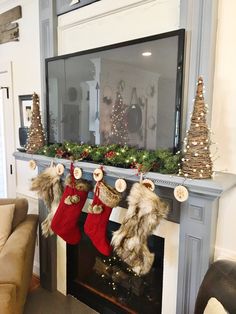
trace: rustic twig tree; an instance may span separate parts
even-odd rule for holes
[[[43,129],[40,112],[39,105],[39,97],[35,92],[32,97],[33,103],[32,114],[31,119],[31,123],[28,134],[28,139],[26,149],[27,153],[35,153],[37,150],[45,145],[45,135]]]
[[[206,120],[207,108],[205,104],[203,93],[203,81],[202,77],[199,77],[197,85],[196,97],[195,98],[193,111],[191,119],[191,123],[189,131],[187,131],[187,136],[185,140],[184,155],[182,159],[182,169],[180,170],[180,174],[186,177],[195,179],[212,178],[212,163],[210,149],[211,140],[210,139],[210,133],[208,125]]]

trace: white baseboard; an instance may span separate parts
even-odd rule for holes
[[[214,259],[215,261],[221,259],[225,259],[233,261],[236,261],[236,251],[226,249],[219,247],[216,246],[215,249]]]

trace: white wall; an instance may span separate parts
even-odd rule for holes
[[[9,0],[0,0],[0,14],[16,6],[21,5],[22,9],[22,18],[18,20],[20,37],[18,42],[11,42],[0,45],[0,58],[1,62],[12,62],[13,97],[14,113],[14,124],[12,127],[12,131],[15,136],[16,149],[19,145],[18,130],[20,126],[20,119],[18,95],[32,94],[34,91],[40,95],[41,94],[40,61],[39,36],[39,14],[38,1],[34,0]],[[29,191],[30,178],[33,176],[33,172],[29,170],[28,163],[18,161],[16,164],[17,174],[17,189],[16,194],[20,197],[26,197],[29,201],[29,213],[38,213],[38,204],[36,195]],[[34,268],[34,273],[39,274],[39,266],[38,245],[36,248]],[[7,156],[8,160],[11,156]]]
[[[6,173],[5,169],[6,169],[5,150],[5,142],[4,125],[3,111],[4,101],[3,90],[0,90],[0,196],[1,198],[6,197],[7,193],[7,186]],[[1,81],[0,83],[1,85]]]
[[[20,120],[18,95],[31,94],[34,92],[41,94],[40,69],[39,31],[39,16],[38,1],[26,0],[11,0],[9,1],[0,1],[0,14],[16,6],[21,5],[22,9],[22,18],[18,20],[20,37],[18,42],[11,42],[0,45],[0,56],[1,62],[7,62],[12,61],[13,75],[14,110],[16,146],[19,147],[18,136],[18,128],[20,125]]]
[[[217,144],[219,150],[217,153],[218,158],[214,164],[215,170],[221,171],[225,171],[236,174],[236,164],[235,160],[236,152],[236,121],[235,123],[236,111],[235,101],[236,97],[236,78],[235,74],[236,68],[236,42],[235,38],[236,22],[236,1],[228,0],[219,0],[218,17],[218,25],[215,68],[214,87],[213,99],[212,122],[213,139]],[[226,257],[236,259],[235,223],[236,219],[236,188],[223,196],[220,202],[220,208],[218,220],[218,225],[216,247],[216,257]]]
[[[121,0],[117,1],[103,0],[95,3],[91,6],[87,6],[80,10],[76,10],[60,16],[58,20],[58,39],[59,43],[58,54],[64,54],[111,44],[146,36],[174,30],[179,27],[179,0]]]

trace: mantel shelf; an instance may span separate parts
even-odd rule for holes
[[[178,185],[182,184],[187,187],[190,192],[213,197],[219,197],[225,192],[236,186],[236,175],[234,174],[219,172],[215,172],[213,179],[204,179],[200,180],[192,179],[186,179],[182,177],[175,175],[161,174],[159,173],[149,172],[145,174],[145,178],[149,178],[158,186],[170,188],[174,188]],[[69,169],[71,161],[67,159],[53,158],[41,155],[30,154],[19,152],[14,152],[15,159],[28,161],[32,159],[36,161],[40,165],[45,166],[49,166],[52,160],[56,163],[60,163],[64,165],[68,169]],[[137,181],[139,180],[134,169],[128,169],[110,166],[104,166],[106,176],[113,177],[120,177],[130,181]],[[83,169],[83,171],[91,173],[101,165],[89,162],[75,162],[75,165]]]

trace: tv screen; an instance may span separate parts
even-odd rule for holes
[[[184,50],[184,29],[174,31],[112,45],[46,59],[47,114],[47,131],[49,143],[61,143],[69,141],[94,145],[118,144],[153,150],[163,148],[175,151],[179,148],[180,140],[181,107],[182,95],[183,60]]]

